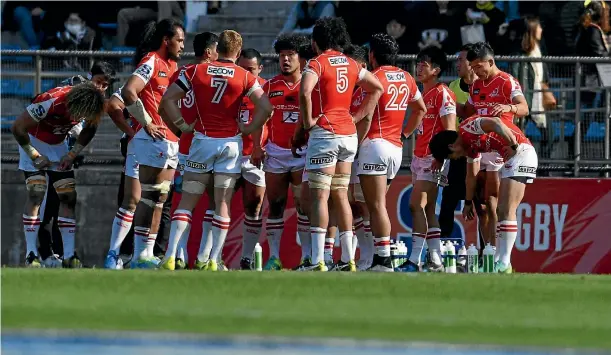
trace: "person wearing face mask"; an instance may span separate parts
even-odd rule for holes
[[[87,26],[85,22],[81,17],[79,13],[70,13],[63,23],[63,27],[59,28],[55,32],[48,35],[43,42],[42,47],[44,49],[67,50],[91,50],[99,48],[99,41],[96,40],[96,34],[94,30]]]

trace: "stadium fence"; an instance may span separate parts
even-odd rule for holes
[[[558,106],[554,111],[545,111],[547,128],[539,128],[530,119],[523,119],[518,123],[535,145],[539,156],[540,170],[573,172],[575,177],[584,172],[598,172],[607,176],[611,170],[610,141],[611,87],[606,87],[589,79],[599,71],[611,75],[611,58],[559,57],[546,57],[538,58],[510,56],[500,56],[496,58],[498,67],[507,72],[517,72],[518,79],[522,84],[528,81],[528,64],[535,62],[545,62],[549,68],[550,88],[557,100]],[[95,60],[107,60],[116,66],[119,80],[108,90],[112,92],[124,83],[134,69],[132,62],[133,51],[114,52],[19,50],[0,50],[0,56],[2,138],[2,162],[16,162],[18,157],[17,145],[8,130],[12,121],[20,114],[33,96],[56,86],[68,76],[86,73]],[[87,156],[85,163],[93,164],[106,163],[120,164],[122,160],[118,147],[120,134],[110,119],[105,119],[86,152]],[[277,55],[265,53],[264,58],[262,77],[269,79],[278,73]],[[397,65],[414,75],[416,66],[415,55],[401,55]],[[450,66],[442,78],[446,83],[457,78],[455,66],[456,56],[449,56]],[[413,137],[404,147],[403,168],[409,167],[415,140]],[[179,64],[186,64],[194,57],[194,53],[184,53]],[[532,94],[529,88],[525,88],[525,95]]]

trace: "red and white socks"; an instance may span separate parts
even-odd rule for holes
[[[266,219],[266,233],[268,241],[270,254],[270,258],[274,257],[279,259],[280,245],[280,240],[283,232],[284,226],[284,221],[281,217],[280,219]]]
[[[205,262],[209,260],[210,254],[212,247],[212,222],[214,214],[214,210],[207,210],[205,214],[204,219],[202,223],[202,237],[200,243],[200,247],[198,252],[197,259],[202,262]]]
[[[37,248],[37,243],[38,233],[40,228],[41,222],[39,216],[28,216],[24,214],[23,217],[23,226],[26,242],[26,257],[32,251],[36,256],[40,256]]]
[[[341,260],[344,264],[354,260],[353,245],[353,231],[341,231],[339,234],[341,249],[342,251],[341,256]]]
[[[437,265],[442,265],[441,254],[441,229],[436,227],[432,227],[434,228],[429,228],[426,235],[426,239],[427,245],[431,259],[431,262]]]
[[[426,235],[425,233],[420,233],[412,232],[412,248],[411,253],[409,259],[412,263],[416,265],[420,265],[421,257]]]
[[[302,253],[301,260],[303,260],[307,258],[311,258],[312,250],[312,238],[310,232],[310,223],[308,217],[304,215],[298,214],[297,217],[297,232],[299,237],[301,248]]]
[[[325,240],[326,235],[328,231],[324,228],[311,226],[310,230],[312,245],[312,264],[315,265],[321,262],[324,262]]]
[[[131,228],[133,221],[134,216],[134,212],[120,207],[113,221],[111,237],[110,246],[109,250],[115,252],[118,256],[120,249],[121,245],[129,232]]]
[[[243,229],[242,252],[242,257],[245,258],[251,259],[256,244],[259,240],[262,228],[263,221],[259,217],[252,217],[245,215],[243,222]]]
[[[136,260],[144,260],[148,259],[147,249],[147,245],[150,231],[150,228],[138,226],[134,227],[134,253],[133,258]]]
[[[76,220],[72,218],[58,217],[58,227],[60,231],[62,236],[63,246],[63,256],[64,260],[68,260],[74,255],[75,249],[75,240],[76,224]]]
[[[511,221],[505,220],[499,222],[499,239],[500,251],[499,253],[500,259],[498,260],[507,266],[511,263],[511,255],[517,236],[518,229],[517,226],[517,221]]]
[[[374,237],[374,242],[375,252],[378,256],[383,257],[389,257],[391,256],[390,251],[390,236],[386,236],[388,237],[384,237],[378,238]]]
[[[183,238],[187,238],[190,231],[192,219],[192,215],[190,211],[181,209],[175,211],[172,217],[171,222],[170,234],[168,244],[165,255],[165,259],[176,256],[178,245]]]
[[[215,261],[219,260],[225,240],[227,236],[230,225],[230,217],[224,217],[214,214],[212,222],[212,248],[210,254],[210,259]]]

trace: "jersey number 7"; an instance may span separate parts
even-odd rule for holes
[[[228,84],[227,79],[217,78],[212,77],[211,82],[211,87],[217,88],[216,89],[216,91],[211,101],[211,102],[216,104],[220,103],[220,102]]]

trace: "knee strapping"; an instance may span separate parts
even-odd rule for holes
[[[331,183],[331,185],[330,190],[348,189],[350,182],[350,177],[352,177],[348,174],[335,174],[332,178]]]
[[[312,189],[330,190],[333,178],[333,176],[320,172],[315,171],[308,172],[308,175],[309,188]]]
[[[58,195],[64,194],[68,194],[74,192],[75,192],[75,188],[76,184],[74,178],[67,178],[56,181],[53,185]]]
[[[235,176],[223,174],[214,174],[214,187],[217,188],[228,188],[226,189],[232,188],[235,186],[237,179]]]
[[[142,191],[145,191],[158,192],[162,194],[166,194],[169,193],[171,185],[171,181],[169,180],[165,180],[158,184],[143,184],[141,185]]]
[[[354,187],[354,198],[356,202],[360,202],[364,203],[365,201],[364,194],[362,188],[360,184],[355,184]]]
[[[188,194],[202,195],[205,191],[207,186],[203,183],[198,181],[183,181],[183,185],[182,188],[183,192],[190,193]]]
[[[35,175],[28,177],[25,182],[26,182],[26,187],[27,191],[31,194],[45,194],[47,189],[47,182],[45,176],[41,175]]]

